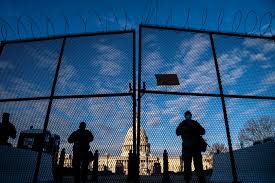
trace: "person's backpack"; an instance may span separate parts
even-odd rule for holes
[[[208,145],[202,136],[200,136],[199,143],[199,145],[201,152],[205,152],[207,148],[207,144]]]
[[[94,156],[92,152],[93,151],[88,151],[88,155],[89,161],[90,162],[94,160]]]

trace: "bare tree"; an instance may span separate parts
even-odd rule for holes
[[[218,152],[223,153],[224,153],[229,151],[225,144],[215,143],[210,147],[209,147],[207,151],[209,155],[213,155],[213,154]]]
[[[239,139],[241,146],[248,146],[253,144],[253,142],[257,141],[262,140],[269,137],[274,137],[275,135],[275,118],[270,116],[263,116],[261,117],[256,119],[252,119],[248,121],[244,124],[244,128],[239,131]]]

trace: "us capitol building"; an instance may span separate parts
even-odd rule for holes
[[[103,155],[99,154],[98,171],[102,171],[107,170],[111,171],[113,173],[117,173],[115,168],[119,166],[126,175],[128,174],[128,161],[129,151],[133,149],[133,126],[127,132],[122,146],[120,155]],[[139,169],[140,175],[149,175],[154,173],[154,164],[159,163],[161,167],[161,172],[163,172],[163,157],[154,155],[151,152],[151,147],[148,138],[144,129],[140,127],[140,171]],[[181,172],[184,170],[184,166],[180,156],[170,156],[168,153],[169,171],[174,172]],[[203,165],[204,169],[212,169],[212,156],[207,155],[203,155]],[[72,160],[72,156],[66,153],[65,160],[65,167],[71,167]],[[89,167],[92,168],[92,162]],[[194,171],[194,167],[192,164],[192,168]],[[168,151],[169,154],[169,148]]]
[[[113,173],[116,173],[116,168],[119,164],[123,169],[124,173],[127,174],[128,172],[128,161],[129,151],[133,149],[133,128],[131,127],[126,134],[123,145],[122,144],[121,152],[120,156],[110,155],[99,155],[99,171],[103,171],[104,167]],[[160,163],[161,167],[161,172],[163,172],[163,156],[156,156],[151,153],[150,149],[151,147],[149,141],[148,143],[148,138],[144,129],[140,127],[140,171],[139,169],[140,175],[149,175],[154,173],[154,163]],[[176,172],[182,172],[184,168],[182,161],[180,156],[171,156],[170,157],[168,153],[169,171]],[[204,169],[208,169],[212,168],[211,157],[209,156],[203,155],[203,163]],[[192,164],[193,170],[194,168]]]

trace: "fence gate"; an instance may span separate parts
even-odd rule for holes
[[[16,127],[17,133],[16,138],[9,141],[13,147],[5,148],[1,146],[1,181],[8,182],[32,182],[53,180],[53,172],[58,155],[52,143],[56,143],[60,150],[65,148],[64,181],[72,181],[72,144],[69,144],[67,139],[72,132],[78,129],[80,122],[84,121],[92,132],[95,140],[91,143],[91,151],[99,150],[99,175],[115,172],[118,164],[123,166],[127,175],[127,167],[128,153],[122,152],[125,148],[124,138],[135,121],[135,88],[135,30],[124,31],[68,36],[43,39],[12,41],[2,42],[1,47],[0,67],[1,71],[0,84],[1,91],[0,96],[0,111],[1,115],[5,112],[10,113],[10,122]],[[109,176],[100,176],[99,181],[111,181],[118,178]],[[45,139],[43,149],[38,141],[44,131]],[[13,176],[15,173],[21,176]],[[90,167],[92,172],[92,163]]]
[[[0,176],[6,182],[33,182],[54,180],[54,172],[61,150],[65,148],[64,173],[63,181],[68,182],[72,181],[72,144],[67,143],[69,135],[79,127],[79,123],[83,121],[87,123],[87,128],[91,130],[95,138],[91,145],[91,151],[99,150],[98,168],[99,182],[126,181],[128,173],[129,152],[132,151],[137,157],[135,164],[139,167],[136,172],[140,182],[160,182],[162,178],[164,149],[168,154],[168,168],[172,182],[182,181],[184,168],[181,153],[181,139],[175,135],[176,126],[184,119],[184,112],[190,110],[194,117],[206,130],[205,138],[209,146],[207,151],[203,154],[203,164],[207,178],[211,181],[238,182],[236,181],[251,182],[249,178],[258,179],[268,182],[274,179],[272,171],[275,163],[269,154],[275,152],[274,142],[275,74],[275,47],[274,38],[268,37],[223,33],[185,29],[139,25],[138,50],[136,47],[135,30],[53,37],[44,39],[9,41],[0,42],[0,114],[9,113],[10,122],[14,125],[17,131],[16,138],[9,140],[7,146],[1,146],[1,155]],[[167,78],[167,74],[173,74],[179,79],[179,85],[159,85],[156,78],[161,75]],[[136,49],[138,51],[138,61],[136,64]],[[92,172],[93,163],[88,168]]]
[[[168,153],[169,171],[174,173],[169,175],[172,181],[184,180],[181,172],[184,168],[181,155],[181,138],[176,136],[176,127],[184,118],[184,112],[190,110],[193,115],[193,119],[197,120],[206,130],[205,138],[209,146],[207,151],[203,155],[203,165],[207,178],[212,181],[220,181],[230,182],[263,180],[270,181],[275,179],[269,169],[275,164],[271,157],[275,150],[274,144],[262,144],[262,146],[253,146],[253,140],[270,141],[270,136],[274,141],[275,75],[274,71],[275,65],[275,47],[274,38],[270,37],[254,36],[175,28],[140,25],[139,30],[139,72],[138,83],[139,89],[138,102],[138,109],[140,128],[140,137],[138,143],[140,150],[140,174],[147,175],[158,175],[158,162],[163,173],[163,154],[166,149]],[[169,85],[174,79],[164,74],[176,74],[180,85]],[[162,85],[156,80],[160,73],[165,77],[161,82],[168,82],[168,85]],[[223,153],[213,155],[219,151]]]

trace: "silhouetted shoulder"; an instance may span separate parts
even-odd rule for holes
[[[77,133],[75,130],[69,137],[68,140],[69,143],[74,143]]]
[[[89,140],[89,142],[93,141],[94,137],[91,131],[90,130],[86,130],[87,137]]]
[[[176,129],[176,135],[178,136],[182,135],[183,131],[182,132],[183,122],[181,122]]]
[[[199,122],[195,121],[193,121],[195,125],[196,130],[198,131],[200,135],[204,135],[205,133],[205,129],[201,126]]]
[[[11,123],[9,123],[9,126],[10,130],[9,128],[10,132],[10,137],[14,139],[16,138],[16,130],[15,126]]]

